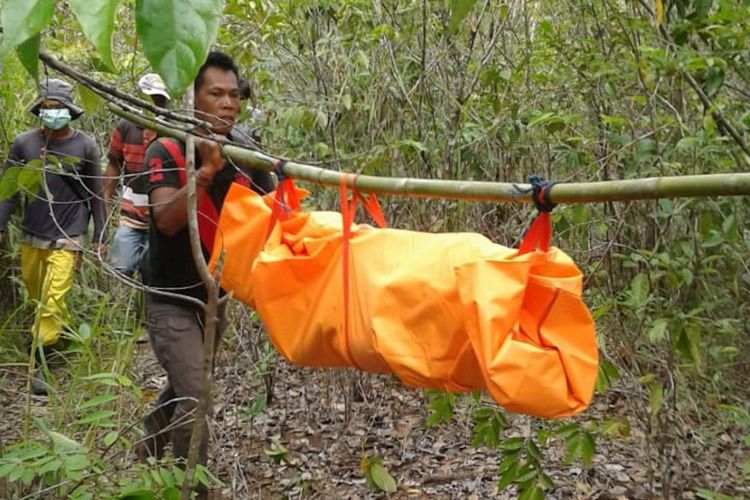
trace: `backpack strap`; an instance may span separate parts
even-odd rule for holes
[[[219,211],[208,193],[204,192],[198,196],[197,204],[199,235],[204,248],[210,253],[213,251],[214,242],[219,218]],[[187,185],[187,177],[185,168],[186,160],[181,147],[174,141],[168,138],[159,138],[157,140],[167,151],[173,159],[178,172],[180,185],[181,187]]]

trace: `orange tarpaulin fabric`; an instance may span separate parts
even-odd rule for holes
[[[549,418],[572,415],[585,409],[591,400],[598,368],[594,322],[581,298],[582,277],[578,268],[564,252],[533,240],[549,229],[547,214],[537,220],[527,236],[524,252],[492,243],[482,235],[470,233],[434,234],[343,223],[341,214],[334,212],[292,212],[271,228],[272,206],[278,202],[272,194],[262,198],[243,186],[233,185],[223,205],[211,264],[214,268],[223,249],[222,286],[256,309],[267,328],[273,345],[292,363],[312,367],[350,366],[373,372],[392,372],[410,386],[444,389],[455,392],[484,389],[507,410]],[[343,265],[344,254],[348,256],[348,265]]]

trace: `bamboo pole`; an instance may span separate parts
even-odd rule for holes
[[[436,180],[358,175],[335,171],[287,160],[281,171],[288,177],[329,186],[339,186],[342,175],[346,175],[348,186],[369,193],[427,198],[438,198],[489,202],[532,203],[529,184],[499,183],[478,181]],[[592,203],[596,202],[645,200],[663,198],[734,196],[750,195],[750,173],[728,173],[669,177],[663,177],[579,183],[557,183],[549,191],[550,201],[557,204]],[[224,153],[236,161],[255,168],[272,170],[279,160],[263,153],[232,145],[224,145]],[[108,107],[116,114],[141,126],[152,129],[163,135],[185,140],[187,131],[157,123],[145,116],[129,112],[113,104]]]

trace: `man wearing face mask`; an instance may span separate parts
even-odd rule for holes
[[[71,287],[78,252],[84,248],[89,221],[92,215],[94,220],[93,249],[98,255],[104,251],[102,242],[106,241],[105,226],[105,206],[102,200],[100,152],[95,140],[72,127],[70,122],[80,117],[84,111],[71,100],[72,86],[58,78],[41,81],[39,98],[30,109],[31,113],[40,119],[41,126],[19,135],[13,140],[5,169],[12,167],[43,169],[43,184],[36,193],[24,192],[21,253],[22,278],[31,298],[36,305],[36,317],[30,331],[38,348],[36,354],[48,353],[47,348],[57,343],[68,318],[64,297]],[[8,221],[18,203],[19,194],[9,200],[0,202],[0,240],[6,228]],[[32,385],[34,394],[41,395],[47,394],[47,383],[38,369]],[[49,161],[50,156],[57,158],[57,162]],[[41,163],[29,164],[38,158]]]

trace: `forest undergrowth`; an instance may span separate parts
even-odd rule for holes
[[[554,244],[569,254],[584,272],[584,297],[596,320],[601,369],[591,409],[572,419],[546,421],[505,413],[483,394],[456,395],[405,388],[392,377],[290,367],[274,352],[255,314],[236,303],[217,363],[213,430],[214,461],[198,476],[229,498],[368,498],[479,498],[499,493],[501,498],[744,498],[750,496],[750,266],[750,198],[740,197],[562,205],[553,210]],[[308,2],[227,0],[216,44],[236,57],[253,88],[258,117],[241,117],[260,129],[266,152],[337,170],[419,178],[521,182],[534,173],[558,181],[591,181],[747,171],[750,166],[750,53],[750,7],[744,1],[692,0],[557,2],[483,0],[470,2],[320,0]],[[175,498],[182,472],[171,461],[139,463],[132,457],[140,422],[164,377],[147,345],[135,343],[142,332],[139,292],[118,281],[92,253],[84,253],[69,302],[72,315],[65,363],[52,367],[54,390],[46,403],[29,397],[27,330],[33,310],[20,282],[17,219],[0,254],[0,498]],[[429,231],[477,231],[504,245],[516,245],[535,212],[526,206],[382,197],[381,204],[391,227]],[[148,65],[138,51],[131,2],[117,4],[113,56],[119,72],[102,72],[66,3],[59,3],[51,20],[44,48],[79,69],[128,92]],[[36,93],[15,54],[5,55],[0,82],[0,157],[5,157],[12,137],[32,125],[26,111]],[[97,97],[79,86],[79,96],[88,112],[79,124],[105,147],[115,121]],[[336,193],[314,185],[308,208],[336,210]]]

